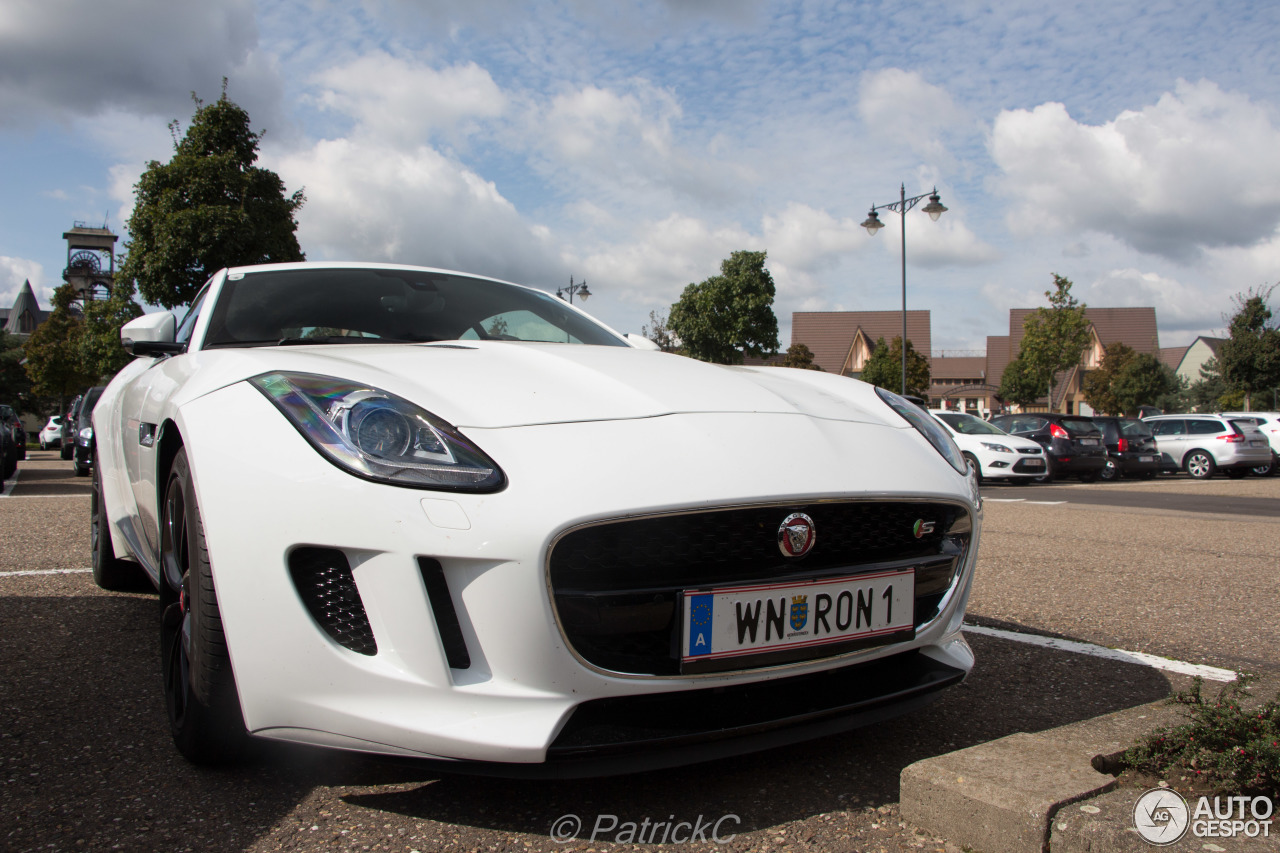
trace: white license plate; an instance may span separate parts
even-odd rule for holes
[[[1043,459],[1037,458],[1032,458],[1024,460],[1025,467],[1042,467],[1044,463]]]
[[[1140,456],[1139,459],[1140,462],[1151,462],[1155,461],[1153,456]]]
[[[1099,443],[1097,439],[1088,438],[1084,438],[1079,440],[1080,445],[1095,446]]]
[[[1264,447],[1267,443],[1264,441],[1254,440],[1250,440],[1250,446],[1255,447]]]
[[[684,592],[682,667],[701,668],[719,660],[883,637],[914,629],[914,568],[901,571],[887,571],[829,580],[777,583]]]

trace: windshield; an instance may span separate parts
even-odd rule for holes
[[[1148,425],[1141,420],[1131,419],[1120,420],[1121,434],[1127,437],[1134,437],[1151,436],[1152,434]]]
[[[628,344],[554,297],[518,286],[452,274],[402,269],[319,268],[245,273],[231,276],[219,293],[205,340],[204,347],[342,343],[390,343],[469,340],[535,341],[620,346]]]
[[[972,415],[957,413],[939,413],[935,415],[953,429],[956,433],[968,435],[1008,435],[1004,431],[993,425]]]

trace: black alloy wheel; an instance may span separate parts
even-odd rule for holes
[[[164,690],[171,731],[176,747],[188,760],[200,764],[222,764],[238,762],[249,756],[249,745],[225,639],[199,509],[185,449],[176,455],[168,478],[161,510],[161,548],[160,593],[162,606],[161,645]]]

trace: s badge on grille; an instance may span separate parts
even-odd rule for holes
[[[816,537],[815,525],[813,519],[804,513],[793,513],[784,519],[778,530],[777,535],[779,547],[783,554],[788,557],[797,558],[806,555],[813,547]]]
[[[913,533],[915,538],[919,539],[926,535],[933,533],[935,529],[935,521],[926,521],[921,519],[916,521],[913,527]]]

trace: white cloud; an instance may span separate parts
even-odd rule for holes
[[[0,256],[0,308],[9,309],[16,299],[24,283],[29,280],[42,308],[49,309],[52,289],[43,286],[44,279],[43,266],[38,262],[23,258]]]
[[[358,120],[362,132],[377,136],[387,142],[406,144],[424,141],[435,134],[474,130],[473,120],[500,116],[507,100],[488,72],[473,62],[437,69],[416,61],[399,58],[378,51],[326,69],[314,78],[321,90],[314,98],[321,107],[341,113]]]
[[[165,0],[116,0],[108,4],[91,0],[6,0],[0,7],[0,125],[28,125],[44,120],[65,122],[113,108],[164,116],[191,114],[190,91],[197,91],[207,100],[217,96],[223,76],[231,78],[231,96],[260,120],[279,115],[281,83],[272,61],[259,52],[254,0]]]
[[[997,117],[990,137],[990,152],[1002,172],[995,185],[1015,202],[1008,218],[1011,229],[1024,234],[1051,227],[1073,233],[1092,231],[1108,234],[1140,251],[1186,261],[1201,247],[1250,246],[1273,236],[1280,222],[1280,135],[1267,108],[1240,94],[1225,92],[1211,82],[1188,83],[1180,80],[1174,90],[1142,110],[1121,112],[1114,120],[1095,127],[1073,120],[1062,103],[1045,103],[1031,110],[1005,110]]]
[[[492,183],[428,146],[399,149],[366,139],[323,140],[309,149],[282,156],[274,165],[289,187],[306,187],[307,203],[298,214],[300,241],[314,259],[385,261],[428,265],[468,271],[532,284],[559,281],[561,269],[545,230],[529,226]]]
[[[954,213],[944,213],[936,223],[917,210],[907,213],[907,260],[909,265],[930,269],[952,266],[979,266],[990,263],[1000,258],[1000,251],[983,241]],[[882,248],[897,257],[901,254],[901,231],[903,218],[893,211],[884,211],[879,214],[885,228],[874,237],[878,241],[884,241]]]
[[[860,82],[858,109],[867,135],[895,145],[905,144],[920,155],[931,161],[951,161],[941,137],[965,120],[964,112],[957,107],[947,90],[929,83],[918,72],[890,68],[864,74]]]

